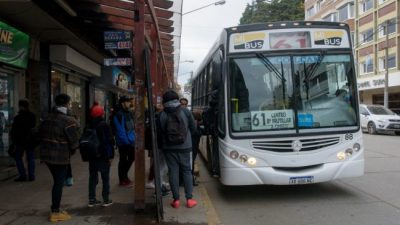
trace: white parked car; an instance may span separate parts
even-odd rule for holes
[[[396,135],[400,135],[400,116],[395,113],[389,109],[381,105],[368,105],[360,104],[360,113],[361,127],[363,131],[366,131],[371,134],[382,133],[394,132]]]

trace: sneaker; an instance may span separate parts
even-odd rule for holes
[[[49,221],[52,222],[65,221],[71,219],[71,217],[66,211],[63,211],[59,212],[54,212],[50,213],[49,217]]]
[[[72,186],[74,182],[73,178],[71,177],[70,177],[66,179],[64,185],[67,186]]]
[[[178,200],[173,200],[170,205],[174,208],[179,208],[180,206],[180,201]]]
[[[106,200],[108,201],[104,201],[102,205],[102,207],[107,207],[113,204],[113,201],[111,200]]]
[[[26,177],[23,177],[21,176],[19,177],[13,181],[17,182],[23,182],[27,181]]]
[[[90,200],[88,204],[88,206],[89,208],[97,206],[101,204],[101,202],[97,200]]]
[[[187,199],[187,204],[185,205],[189,208],[195,207],[197,205],[197,201],[193,199]]]
[[[149,181],[151,182],[147,182],[145,186],[146,189],[154,189],[155,187],[154,181]]]

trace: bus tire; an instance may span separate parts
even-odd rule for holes
[[[374,123],[373,122],[369,122],[367,127],[368,131],[369,134],[373,134],[371,135],[378,133],[376,131],[376,127]]]

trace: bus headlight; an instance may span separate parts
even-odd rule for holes
[[[342,152],[338,152],[337,155],[337,159],[341,160],[345,160],[346,158],[346,153],[341,151]]]
[[[353,149],[349,148],[348,149],[347,148],[345,152],[347,156],[351,156],[353,153]]]
[[[231,150],[230,155],[231,158],[236,160],[239,156],[239,153],[236,151],[232,151]]]
[[[256,165],[257,161],[256,158],[252,157],[250,157],[250,159],[249,157],[247,161],[248,163],[248,164],[252,166]]]
[[[356,152],[357,152],[361,149],[361,145],[359,143],[355,143],[353,146],[353,150]]]
[[[248,159],[247,155],[240,155],[239,160],[240,158],[241,163],[246,163]]]

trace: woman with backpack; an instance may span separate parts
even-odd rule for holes
[[[110,206],[113,202],[109,197],[110,189],[110,169],[111,163],[114,157],[114,141],[111,130],[110,126],[105,122],[104,117],[104,109],[99,105],[96,102],[92,107],[90,111],[90,122],[88,128],[96,131],[97,136],[99,143],[96,156],[92,157],[88,160],[89,162],[89,200],[88,207],[93,207],[101,204],[104,207]],[[96,186],[99,180],[98,173],[100,173],[102,180],[103,185],[102,194],[103,202],[98,201],[96,198]]]

